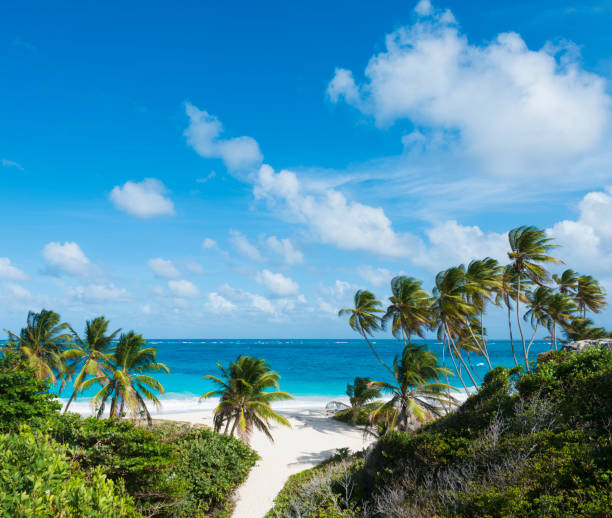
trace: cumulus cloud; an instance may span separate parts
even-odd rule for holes
[[[266,245],[273,251],[282,257],[286,264],[290,265],[302,263],[304,258],[302,252],[294,246],[292,242],[288,239],[279,239],[275,236],[269,236],[266,241]]]
[[[245,170],[258,165],[263,160],[258,144],[252,137],[244,136],[224,139],[219,137],[223,130],[221,123],[217,118],[189,103],[186,103],[186,113],[189,119],[189,124],[184,133],[188,143],[199,155],[208,158],[221,158],[229,171]]]
[[[177,297],[186,298],[197,298],[199,295],[199,291],[197,287],[191,282],[187,280],[181,279],[183,280],[172,280],[168,281],[168,287]]]
[[[6,289],[11,296],[16,298],[20,300],[31,299],[31,293],[27,289],[20,285],[12,283],[8,283],[4,285]]]
[[[147,263],[149,267],[154,273],[157,278],[170,279],[175,279],[180,277],[180,273],[174,265],[172,261],[160,258],[153,258],[149,259]]]
[[[112,284],[92,284],[85,286],[79,286],[71,289],[71,295],[77,300],[86,303],[97,303],[116,302],[127,301],[131,299],[129,292],[125,288],[120,288],[111,283]]]
[[[51,273],[64,273],[76,276],[86,276],[90,272],[91,266],[90,261],[83,252],[77,243],[73,242],[50,242],[44,246],[42,253],[43,257],[49,264]]]
[[[276,173],[270,166],[263,164],[259,170],[254,189],[255,198],[265,199],[280,207],[293,219],[308,226],[316,239],[324,243],[333,245],[346,250],[364,250],[383,255],[398,257],[407,256],[415,244],[415,237],[410,234],[400,234],[394,231],[392,224],[382,208],[374,207],[349,200],[341,193],[334,189],[308,190],[303,187],[295,173],[285,170]]]
[[[246,309],[271,315],[276,315],[276,309],[273,303],[268,299],[266,297],[243,290],[234,288],[227,284],[225,284],[220,287],[221,294],[231,301],[238,304],[244,305]]]
[[[210,292],[208,295],[206,304],[205,305],[206,308],[215,313],[228,313],[232,312],[236,310],[237,306],[223,296],[216,292]]]
[[[378,287],[389,283],[392,277],[391,273],[388,269],[384,268],[375,268],[371,266],[359,266],[358,271],[359,275],[373,286]]]
[[[280,297],[285,297],[297,294],[299,290],[299,285],[290,278],[280,273],[276,273],[265,269],[257,273],[256,278],[257,282],[262,284],[274,295]]]
[[[21,270],[15,266],[11,264],[10,258],[4,257],[0,257],[0,279],[13,280],[27,280],[28,276]]]
[[[153,178],[147,178],[140,182],[127,181],[123,186],[115,186],[110,193],[110,198],[116,208],[134,216],[142,218],[149,218],[162,215],[171,215],[175,213],[173,202],[167,196],[167,190],[161,181]]]
[[[260,252],[258,248],[252,244],[250,242],[246,236],[239,231],[231,229],[229,232],[230,236],[230,240],[234,246],[239,252],[247,257],[252,260],[257,261],[261,261],[262,257]]]
[[[204,249],[212,249],[217,248],[217,244],[216,241],[208,237],[207,237],[203,240],[202,247]]]
[[[612,271],[612,187],[608,187],[604,190],[587,193],[578,205],[578,218],[574,220],[563,220],[557,223],[547,230],[548,234],[556,240],[562,247],[554,254],[559,258],[563,259],[567,266],[588,273],[607,273]]]
[[[204,269],[201,265],[201,264],[195,261],[188,261],[185,263],[185,267],[190,271],[195,274],[200,275],[204,273]]]
[[[385,50],[371,58],[365,70],[365,81],[358,85],[350,71],[339,68],[328,86],[327,94],[332,102],[345,102],[374,117],[378,125],[386,126],[404,118],[420,128],[440,130],[446,133],[450,144],[458,141],[463,151],[481,161],[487,171],[498,174],[554,173],[564,161],[585,155],[598,146],[609,123],[610,100],[602,78],[583,69],[573,47],[546,46],[538,50],[530,50],[519,34],[513,32],[501,33],[489,43],[472,44],[460,30],[451,12],[433,8],[430,1],[422,1],[417,5],[415,24],[402,27],[387,36]]]

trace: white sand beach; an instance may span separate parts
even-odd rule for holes
[[[262,518],[272,506],[274,498],[281,489],[289,476],[319,463],[329,457],[339,448],[348,448],[352,451],[358,451],[369,445],[373,439],[364,439],[362,431],[330,418],[322,408],[311,409],[299,408],[277,410],[291,422],[292,428],[274,426],[272,432],[274,439],[274,444],[260,432],[255,432],[252,436],[250,444],[257,451],[261,458],[237,493],[234,518]],[[159,415],[164,419],[212,425],[212,410],[204,410]]]

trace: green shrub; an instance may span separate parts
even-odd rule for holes
[[[100,468],[89,472],[81,472],[76,464],[70,462],[66,454],[66,450],[43,435],[25,430],[20,433],[0,435],[0,516],[13,517],[30,517],[43,518],[60,516],[68,518],[82,518],[131,517],[139,516],[133,509],[130,498],[124,494],[121,485],[107,479]]]
[[[355,469],[337,465],[336,472],[322,477],[316,468],[292,477],[279,496],[269,516],[359,516],[358,510],[367,508],[377,516],[454,517],[546,517],[611,518],[612,512],[612,350],[595,349],[579,353],[553,353],[532,373],[517,378],[518,369],[497,368],[488,373],[481,388],[453,413],[412,433],[395,431],[383,436],[361,464],[359,460],[348,461]],[[338,476],[350,472],[350,481]],[[346,489],[349,485],[351,489],[348,499]]]
[[[17,430],[19,426],[27,422],[31,426],[38,426],[48,417],[57,413],[62,406],[55,401],[55,395],[48,393],[50,386],[48,381],[36,378],[32,369],[28,368],[18,356],[6,351],[0,359],[0,432],[4,432]]]

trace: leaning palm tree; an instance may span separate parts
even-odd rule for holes
[[[111,334],[107,334],[109,322],[102,315],[86,323],[85,338],[81,338],[75,330],[71,328],[76,345],[64,352],[64,357],[75,360],[75,364],[80,365],[80,369],[73,382],[73,392],[63,412],[67,412],[72,402],[82,390],[82,386],[88,375],[104,379],[112,369],[111,358],[111,344],[121,329],[114,330]]]
[[[346,409],[350,409],[352,414],[352,419],[353,425],[356,425],[359,412],[367,404],[379,397],[381,393],[381,389],[371,384],[372,380],[369,378],[355,377],[353,384],[347,384],[347,388],[346,393],[349,398],[350,405],[337,401],[330,402],[333,404],[337,405]]]
[[[105,383],[98,393],[92,398],[92,406],[97,407],[97,414],[99,418],[103,415],[106,403],[110,400],[110,417],[122,417],[127,409],[133,421],[142,413],[146,416],[148,423],[152,422],[151,416],[146,404],[146,400],[152,401],[158,409],[162,405],[154,392],[164,394],[164,389],[159,381],[146,373],[161,372],[169,373],[167,366],[156,361],[157,352],[156,348],[146,346],[146,342],[142,336],[132,331],[121,335],[111,357],[112,367],[108,377],[104,375],[87,379],[81,385],[83,391],[96,383]]]
[[[566,269],[560,274],[555,274],[552,276],[553,280],[557,285],[559,292],[565,295],[573,295],[575,292],[577,287],[579,276],[574,270],[570,269]]]
[[[462,356],[457,342],[466,326],[466,322],[477,313],[477,308],[464,298],[465,272],[465,267],[462,265],[457,267],[453,267],[438,273],[435,280],[435,287],[433,291],[434,301],[432,308],[432,314],[437,326],[437,333],[438,339],[443,340],[443,349],[448,348],[455,371],[467,394],[469,392],[461,374],[461,370],[454,361],[456,356],[470,378],[474,386],[479,386]]]
[[[384,416],[388,430],[395,428],[404,431],[408,430],[411,419],[422,422],[442,414],[444,410],[444,405],[455,404],[456,400],[450,395],[451,386],[439,381],[448,369],[439,366],[437,357],[423,345],[407,345],[403,350],[401,356],[394,359],[393,366],[395,382],[392,384],[384,382],[373,382],[369,385],[388,391],[392,398],[371,413],[371,422],[375,423],[380,416]]]
[[[381,319],[378,315],[384,311],[380,309],[381,303],[372,293],[366,290],[358,290],[354,296],[354,308],[341,309],[337,315],[341,317],[349,314],[349,324],[351,328],[362,336],[379,362],[393,375],[392,369],[382,360],[370,341],[368,337],[372,336],[374,332],[382,329]]]
[[[535,290],[526,294],[528,302],[528,308],[523,317],[525,321],[529,320],[534,331],[527,347],[527,352],[528,356],[538,330],[541,326],[548,329],[551,324],[551,318],[548,312],[550,300],[553,294],[552,290],[545,286],[538,286]]]
[[[211,375],[203,376],[217,385],[218,389],[203,394],[200,399],[206,399],[212,397],[220,397],[220,401],[214,412],[214,426],[218,433],[224,425],[224,432],[232,436],[236,433],[243,440],[247,442],[254,428],[258,429],[273,441],[270,429],[270,420],[290,428],[290,423],[281,415],[272,410],[271,402],[292,399],[291,395],[286,392],[279,390],[279,383],[280,375],[271,369],[263,359],[258,359],[248,356],[240,356],[227,369],[217,363],[222,373],[222,378]]]
[[[595,313],[599,313],[605,308],[607,304],[606,302],[605,291],[598,281],[589,275],[582,275],[577,278],[575,293],[574,292],[573,297],[579,308],[582,314],[582,318],[586,318],[586,313],[587,309]]]
[[[424,338],[424,329],[431,326],[431,307],[433,300],[428,292],[422,288],[422,282],[411,277],[399,276],[391,279],[391,287],[392,295],[389,299],[390,303],[382,319],[383,328],[391,321],[391,330],[394,336],[410,346],[412,334]]]
[[[492,368],[487,346],[487,342],[485,337],[484,316],[486,304],[490,302],[495,303],[494,294],[501,283],[500,274],[501,268],[497,260],[489,257],[481,260],[474,260],[470,262],[466,269],[465,296],[470,303],[477,308],[479,318],[480,338],[480,342],[472,331],[472,326],[468,324],[470,332],[482,356],[484,356],[490,369]]]
[[[572,318],[567,324],[563,326],[563,332],[565,336],[565,342],[568,342],[582,340],[595,340],[612,337],[612,333],[608,332],[602,327],[595,326],[592,320],[581,318]]]
[[[516,316],[522,342],[523,354],[526,371],[530,372],[526,343],[521,323],[520,313],[521,283],[523,276],[539,286],[545,284],[548,280],[548,273],[541,263],[560,263],[561,261],[549,255],[549,251],[558,245],[554,244],[552,238],[547,237],[545,231],[532,226],[521,226],[510,231],[508,237],[511,250],[508,254],[517,275],[517,286],[515,302],[516,306]]]
[[[575,302],[568,296],[561,293],[555,293],[548,298],[546,306],[546,313],[548,314],[549,326],[549,330],[551,333],[551,345],[553,345],[555,350],[557,349],[557,325],[564,327],[568,327],[574,313],[577,309]]]
[[[19,335],[7,330],[10,339],[18,353],[22,355],[29,367],[33,369],[35,376],[42,379],[49,379],[53,385],[60,379],[62,388],[65,384],[69,374],[69,370],[63,355],[64,348],[70,344],[71,336],[67,331],[68,327],[67,323],[60,323],[60,316],[55,312],[43,309],[40,313],[28,312],[26,327],[22,328]]]
[[[518,277],[512,265],[505,265],[500,273],[499,283],[496,289],[496,298],[495,303],[499,305],[503,303],[507,311],[507,316],[511,349],[515,365],[517,368],[519,365],[516,354],[512,328],[512,317],[511,313],[512,309],[512,301],[516,298],[517,290],[517,279]],[[523,294],[523,301],[527,301],[526,300]]]

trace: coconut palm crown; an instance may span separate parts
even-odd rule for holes
[[[217,363],[222,373],[222,377],[207,375],[203,377],[217,385],[218,389],[203,394],[200,399],[206,399],[212,397],[220,397],[220,401],[214,412],[214,422],[215,430],[219,432],[224,425],[224,433],[229,433],[232,437],[236,432],[240,438],[247,442],[254,428],[260,430],[273,442],[273,438],[270,429],[270,420],[290,428],[290,423],[282,416],[271,409],[271,402],[292,399],[291,395],[286,392],[279,390],[279,383],[280,375],[271,369],[263,359],[256,359],[250,356],[239,356],[227,369]]]

